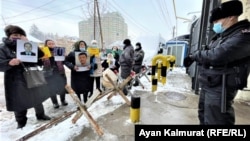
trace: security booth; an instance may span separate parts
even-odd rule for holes
[[[184,59],[187,55],[188,48],[189,46],[187,41],[167,41],[163,53],[165,55],[172,55],[176,57],[175,64],[175,66],[179,66],[182,67],[183,65],[183,61]]]

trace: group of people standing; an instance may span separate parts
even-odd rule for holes
[[[20,26],[10,25],[4,29],[6,35],[3,39],[3,43],[0,47],[0,71],[4,72],[4,82],[6,105],[8,111],[13,111],[17,122],[17,128],[23,128],[26,124],[28,119],[26,115],[28,109],[33,108],[35,109],[36,116],[38,120],[50,120],[51,118],[45,114],[44,108],[42,103],[47,99],[50,98],[55,109],[60,107],[57,98],[59,94],[61,105],[66,106],[68,103],[65,98],[67,92],[65,88],[67,81],[64,65],[71,70],[71,86],[76,93],[79,99],[86,103],[89,97],[93,94],[94,86],[94,82],[96,82],[96,88],[101,91],[101,78],[103,69],[101,57],[99,56],[89,54],[88,50],[88,46],[85,41],[81,40],[74,44],[74,49],[69,54],[65,55],[65,61],[59,61],[55,60],[54,53],[55,42],[49,39],[44,42],[44,47],[38,47],[38,54],[37,56],[38,62],[34,63],[28,62],[23,62],[18,59],[16,54],[17,46],[17,40],[23,40],[28,42],[25,31]],[[135,61],[138,60],[138,56],[134,56],[134,51],[137,52],[141,46],[138,42],[135,51],[129,39],[125,39],[124,42],[124,47],[121,54],[118,53],[118,48],[114,47],[106,61],[109,69],[121,73],[121,78],[126,79],[134,68],[135,66],[140,64]],[[43,70],[45,78],[48,84],[33,88],[27,88],[26,80],[23,75],[24,69],[23,64],[27,67],[35,67],[40,66]],[[48,56],[43,50],[43,48],[48,48],[50,55]],[[97,42],[95,41],[91,42],[92,47],[97,47]],[[76,65],[76,59],[79,59],[80,65]],[[135,67],[135,71],[138,72],[138,67]],[[144,52],[140,61],[142,63]],[[84,97],[80,97],[82,93]]]

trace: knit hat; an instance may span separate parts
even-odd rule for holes
[[[26,36],[26,33],[25,32],[21,27],[13,25],[10,25],[6,26],[4,30],[7,37],[10,37],[11,34],[20,34]]]
[[[92,40],[91,43],[91,45],[97,45],[97,41],[96,40]]]
[[[216,8],[211,11],[211,15],[209,20],[210,22],[211,23],[212,23],[217,20],[231,16],[237,16],[241,15],[243,11],[243,7],[241,2],[238,0],[230,0],[232,1],[225,2],[221,4],[221,6]]]
[[[127,45],[125,46],[131,45],[131,41],[129,39],[125,39],[123,42],[123,44]]]

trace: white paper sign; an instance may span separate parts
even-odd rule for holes
[[[38,46],[35,42],[29,41],[17,40],[17,49],[16,51],[17,59],[19,59],[23,62],[36,62],[34,63],[38,62],[38,56],[37,58],[38,50]]]
[[[54,47],[53,53],[55,61],[64,61],[65,59],[65,48],[63,47]]]

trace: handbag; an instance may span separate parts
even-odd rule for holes
[[[48,84],[47,83],[47,82],[44,76],[43,71],[41,71],[37,68],[39,67],[26,67],[21,61],[22,66],[23,66],[25,71],[23,73],[25,80],[26,80],[27,88],[33,88],[38,87],[44,85]]]

